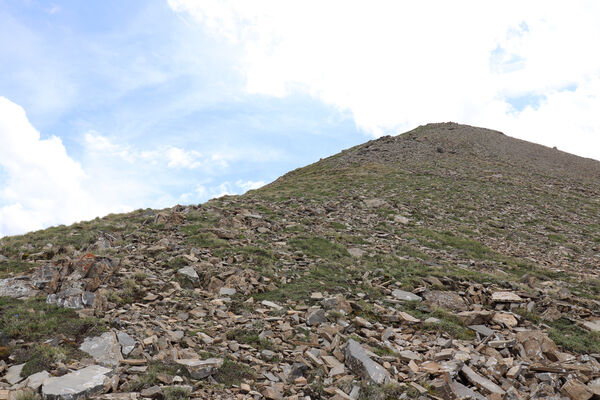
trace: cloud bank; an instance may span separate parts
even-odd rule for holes
[[[209,34],[239,51],[239,68],[246,80],[246,88],[249,92],[282,97],[301,90],[343,110],[351,111],[358,126],[375,136],[401,132],[423,123],[453,120],[502,130],[511,135],[600,160],[600,119],[594,110],[600,109],[600,53],[592,50],[600,38],[600,3],[591,1],[561,2],[555,1],[507,2],[447,1],[401,2],[320,1],[310,0],[302,2],[263,0],[248,2],[241,0],[167,0],[174,11],[202,26]]]

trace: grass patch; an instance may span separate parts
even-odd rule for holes
[[[312,256],[319,257],[330,260],[339,260],[350,256],[345,247],[337,243],[334,243],[323,237],[313,236],[315,237],[300,237],[294,238],[289,241],[290,246],[307,254]]]
[[[583,354],[594,353],[600,353],[600,333],[596,332],[591,332],[579,327],[567,319],[562,318],[556,321],[547,323],[551,326],[551,328],[548,333],[549,336],[558,346],[570,351]]]
[[[217,248],[228,247],[229,243],[226,240],[218,238],[216,235],[210,232],[203,232],[187,237],[186,242],[191,245],[204,248]]]
[[[62,334],[78,342],[89,336],[94,336],[106,331],[105,323],[101,320],[93,317],[79,318],[74,310],[45,303],[45,298],[36,298],[23,301],[9,298],[0,298],[0,329],[10,338],[31,341],[38,341],[54,337],[58,334]]]
[[[259,336],[259,331],[251,329],[238,328],[227,332],[226,336],[228,340],[234,340],[239,343],[246,344],[250,345],[258,349],[268,349],[272,350],[274,348],[274,344],[269,339],[261,338]]]
[[[464,326],[461,321],[449,312],[438,307],[429,313],[428,309],[418,302],[405,302],[402,306],[403,310],[417,318],[424,320],[431,317],[439,319],[441,322],[433,323],[427,323],[423,324],[423,330],[431,332],[445,333],[456,339],[469,340],[473,339],[475,335],[472,331]]]
[[[136,380],[130,381],[126,388],[127,391],[139,391],[145,388],[160,384],[157,376],[160,374],[165,374],[171,376],[188,374],[182,366],[176,364],[157,361],[153,361],[148,364],[148,370]]]
[[[0,279],[2,279],[17,274],[28,271],[36,266],[34,263],[30,263],[25,261],[17,260],[10,260],[8,261],[0,261]]]
[[[64,362],[70,359],[78,358],[79,352],[74,347],[69,348],[61,346],[52,346],[45,344],[37,345],[30,349],[17,352],[17,362],[20,363],[24,362],[25,364],[21,372],[21,377],[27,377],[38,372],[46,370],[51,370],[54,364],[58,362]]]
[[[182,400],[189,399],[191,393],[190,389],[182,387],[178,387],[177,386],[173,387],[169,387],[164,390],[164,400]]]
[[[235,385],[239,385],[243,380],[256,378],[255,371],[250,367],[242,363],[235,362],[225,357],[222,367],[212,376],[217,382],[226,386],[227,387],[231,387]]]

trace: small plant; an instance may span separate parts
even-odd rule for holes
[[[167,400],[182,400],[189,399],[191,391],[187,388],[178,386],[173,386],[175,387],[169,387],[164,390],[164,399]]]
[[[222,367],[212,376],[217,382],[229,387],[240,384],[243,380],[255,378],[255,371],[250,367],[242,363],[235,362],[225,357]]]
[[[67,358],[67,351],[61,347],[50,346],[45,344],[41,344],[34,347],[27,355],[27,360],[21,372],[21,377],[26,377],[38,372],[45,370],[50,370],[55,362],[64,362]]]

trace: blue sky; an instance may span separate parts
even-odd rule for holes
[[[333,1],[296,3],[284,1],[189,0],[67,1],[0,0],[0,236],[142,207],[165,207],[180,203],[198,203],[224,193],[241,193],[269,182],[288,171],[383,134],[397,134],[423,123],[453,120],[502,130],[508,134],[593,158],[600,159],[599,120],[600,57],[589,48],[600,39],[600,11],[594,2],[575,2],[566,10],[558,3],[490,3],[485,8],[477,2],[461,2],[452,7],[441,2],[410,6],[381,1],[369,3]]]

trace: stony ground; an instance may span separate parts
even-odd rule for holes
[[[400,399],[583,399],[600,398],[600,163],[513,139],[497,132],[455,124],[432,124],[394,138],[387,137],[361,145],[284,176],[272,184],[242,196],[220,198],[198,206],[179,206],[165,210],[142,210],[0,240],[0,398],[9,398],[202,399]]]

